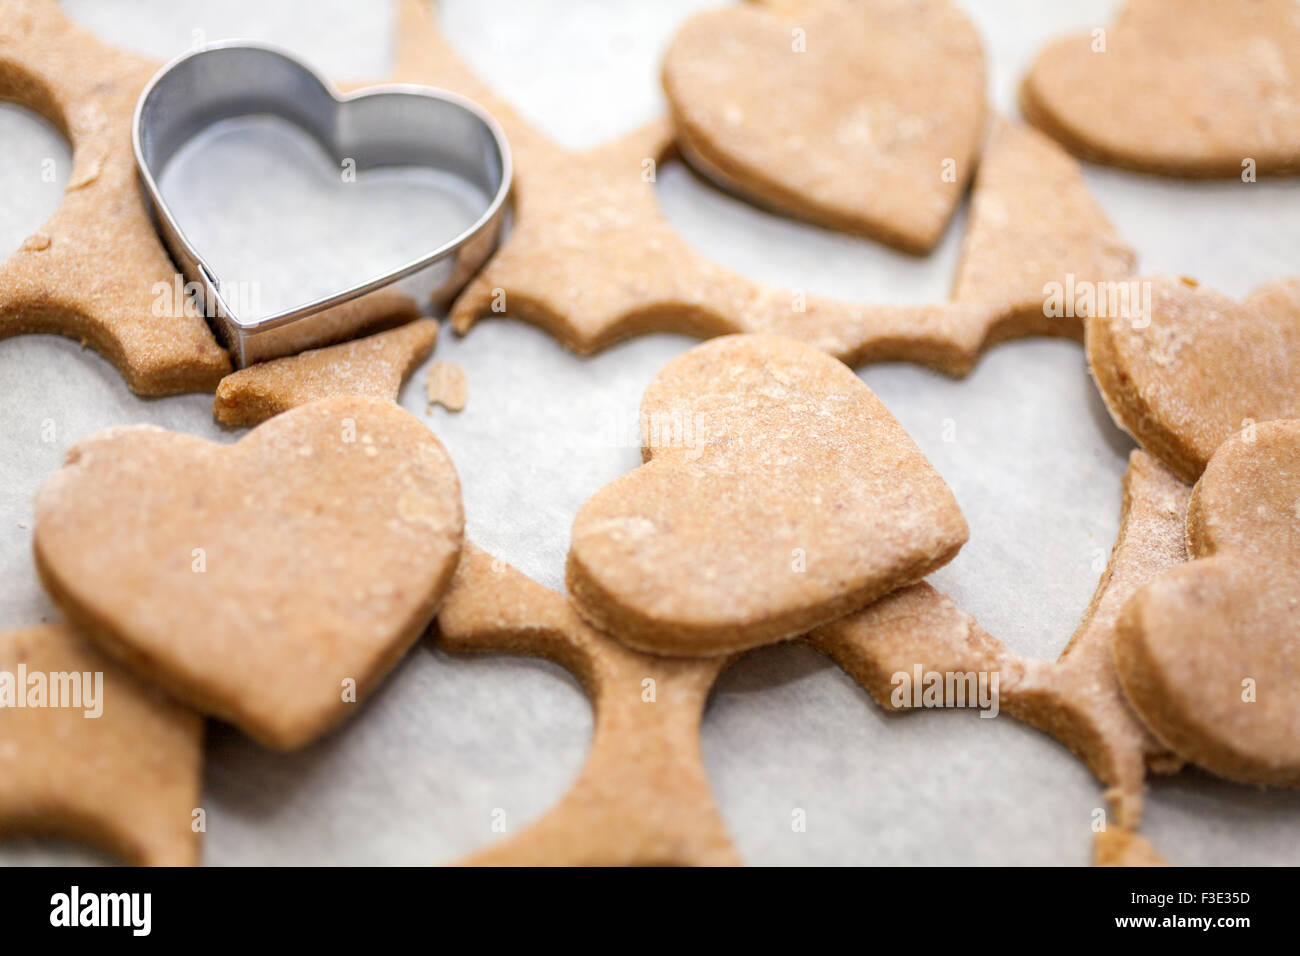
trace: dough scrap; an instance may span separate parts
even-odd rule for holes
[[[994,124],[974,182],[968,224],[952,293],[953,303],[986,308],[993,318],[976,347],[985,348],[1000,341],[1030,335],[1047,335],[1083,339],[1085,316],[1076,310],[1060,309],[1066,314],[1049,316],[1049,299],[1059,289],[1063,301],[1068,288],[1106,288],[1106,283],[1119,283],[1131,275],[1137,256],[1116,231],[1087,188],[1078,163],[1037,130],[998,117]]]
[[[833,659],[863,686],[882,707],[907,710],[913,703],[905,697],[899,709],[892,699],[895,673],[912,674],[918,664],[924,673],[998,673],[1000,710],[1056,737],[1079,756],[1109,788],[1106,795],[1113,808],[1112,827],[1137,828],[1141,818],[1143,782],[1147,768],[1170,773],[1181,764],[1146,731],[1129,706],[1118,681],[1112,657],[1118,615],[1126,599],[1165,570],[1186,561],[1182,530],[1190,490],[1150,455],[1135,450],[1125,480],[1120,533],[1088,611],[1057,662],[1025,659],[1013,654],[947,597],[924,582],[895,592],[856,613],[816,629],[804,640]]]
[[[1112,826],[1097,833],[1094,843],[1094,865],[1105,867],[1161,867],[1170,865],[1164,859],[1146,839],[1134,831],[1118,826]]]
[[[471,856],[466,862],[475,865],[733,865],[740,862],[712,796],[699,745],[699,727],[708,692],[728,661],[724,658],[672,659],[637,653],[586,625],[565,599],[467,542],[453,584],[437,618],[437,642],[446,651],[536,655],[550,659],[571,671],[582,682],[593,702],[595,728],[588,762],[564,798],[540,820],[516,836]]]
[[[151,223],[139,185],[131,143],[132,118],[138,95],[159,64],[115,49],[69,21],[53,0],[6,0],[0,7],[0,99],[14,99],[44,116],[66,136],[73,150],[73,168],[61,206],[30,240],[0,265],[0,338],[31,333],[54,333],[88,344],[114,364],[133,391],[143,395],[212,390],[231,364],[204,321],[173,302],[163,315],[154,314],[160,289],[172,290],[176,272]]]
[[[452,412],[459,412],[465,407],[467,396],[467,384],[464,370],[458,365],[448,362],[434,362],[428,371],[425,384],[426,397],[430,405],[438,404]]]
[[[253,426],[283,411],[327,397],[349,395],[377,397],[396,402],[402,385],[413,369],[431,353],[438,337],[438,323],[431,318],[415,319],[393,329],[362,338],[261,363],[226,376],[218,386],[214,403],[214,417],[225,425]],[[414,318],[413,303],[405,318]]]

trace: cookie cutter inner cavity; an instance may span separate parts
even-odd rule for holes
[[[195,294],[195,300],[238,367],[351,337],[372,327],[384,297],[397,292],[420,303],[449,301],[495,249],[512,177],[512,162],[505,134],[487,112],[458,93],[395,83],[343,94],[285,50],[266,44],[231,41],[207,45],[182,55],[159,71],[144,88],[134,115],[133,144],[142,187],[159,234]],[[264,316],[240,315],[222,293],[221,278],[183,232],[157,185],[165,167],[189,139],[222,120],[267,114],[289,121],[311,135],[335,160],[352,159],[358,172],[388,166],[424,166],[460,179],[486,197],[486,206],[471,225],[417,258],[375,277],[314,300]]]

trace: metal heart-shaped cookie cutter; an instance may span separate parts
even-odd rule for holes
[[[143,188],[159,232],[177,265],[196,291],[196,302],[228,350],[236,368],[353,336],[374,321],[376,310],[360,300],[396,289],[420,302],[446,302],[479,268],[495,248],[512,179],[511,155],[504,132],[484,109],[452,92],[410,85],[384,85],[344,95],[287,52],[268,44],[231,41],[211,44],[178,57],[154,76],[142,91],[134,116],[133,144]],[[290,121],[314,137],[337,160],[352,158],[358,171],[383,166],[426,166],[457,175],[491,198],[473,225],[425,254],[382,275],[311,302],[264,317],[238,316],[222,296],[220,279],[183,232],[160,193],[157,177],[182,145],[207,126],[224,119],[267,113]]]

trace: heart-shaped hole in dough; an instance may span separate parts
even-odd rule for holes
[[[12,103],[0,102],[0,142],[6,143],[6,160],[0,167],[0,196],[5,196],[4,213],[0,221],[0,260],[21,246],[37,252],[50,238],[40,233],[40,227],[57,209],[69,180],[71,168],[71,152],[67,142],[49,122],[34,112]]]

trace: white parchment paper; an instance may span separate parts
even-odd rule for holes
[[[1090,811],[1102,805],[1101,788],[1082,764],[1051,739],[1010,719],[978,720],[972,712],[887,715],[833,665],[810,650],[788,646],[751,653],[722,678],[705,717],[702,748],[719,803],[744,858],[753,863],[1084,864],[1091,858]],[[354,721],[324,742],[291,756],[266,752],[226,727],[210,725],[204,796],[207,863],[423,863],[447,861],[490,842],[495,809],[515,833],[559,798],[583,762],[592,727],[589,705],[573,678],[548,663],[500,657],[457,659],[420,645]],[[950,483],[971,526],[971,542],[933,581],[1017,652],[1051,658],[1061,650],[1086,606],[1117,529],[1120,483],[1131,441],[1107,418],[1076,343],[1040,340],[1002,344],[962,381],[900,364],[861,371]],[[484,322],[461,340],[445,329],[434,358],[458,362],[468,374],[470,404],[459,416],[425,409],[420,369],[405,388],[401,402],[438,432],[461,471],[470,537],[548,586],[560,588],[571,519],[590,493],[639,462],[637,449],[608,442],[610,410],[633,420],[641,391],[664,363],[693,343],[675,336],[647,336],[583,361],[531,326],[500,319]],[[441,24],[466,59],[542,128],[566,145],[580,149],[634,128],[662,112],[657,62],[678,23],[710,0],[444,0]],[[62,338],[27,337],[0,341],[0,627],[15,627],[58,618],[38,586],[30,555],[31,498],[75,440],[112,424],[148,422],[226,442],[239,436],[212,423],[210,395],[140,400],[102,358]],[[1182,183],[1088,166],[1088,183],[1149,270],[1179,272],[1233,295],[1300,270],[1300,181]],[[964,211],[931,257],[917,258],[755,210],[672,164],[660,170],[659,193],[665,215],[691,244],[731,269],[779,284],[861,301],[924,302],[945,298],[957,263]],[[341,80],[384,76],[391,61],[393,11],[388,3],[161,0],[66,0],[70,14],[111,42],[164,59],[198,41],[243,35],[282,43]],[[1190,771],[1152,785],[1144,831],[1174,863],[1300,863],[1300,796],[1241,788]],[[0,253],[15,249],[56,206],[69,168],[67,147],[51,127],[15,106],[0,105]],[[994,106],[1014,114],[1016,84],[1041,44],[1057,33],[1106,25],[1118,4],[1108,1],[960,0],[984,33]],[[303,247],[263,250],[267,283],[319,283],[338,218],[323,194],[292,211]],[[212,223],[212,242],[238,244],[264,211],[247,182],[208,173],[196,187],[195,204],[230,212]],[[382,235],[366,254],[385,254],[431,198],[370,207],[366,227]],[[0,863],[98,860],[83,848],[41,839],[0,843]],[[793,809],[807,812],[807,832],[791,831]],[[57,181],[41,179],[52,158]]]

